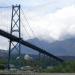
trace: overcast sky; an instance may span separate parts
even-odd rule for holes
[[[50,40],[50,38],[54,39],[55,40],[60,40],[65,38],[63,37],[75,36],[75,0],[0,0],[0,7],[5,6],[9,6],[17,4],[21,4],[21,8],[23,9],[24,13],[26,16],[31,28],[33,31],[35,36],[33,36],[31,31],[29,29],[28,32],[31,37],[31,38],[35,38],[36,37],[41,39]],[[1,25],[0,28],[1,28],[5,30],[7,26],[8,32],[9,30],[10,24],[11,22],[10,17],[11,19],[11,12],[8,12],[12,9],[8,9],[4,10],[0,9],[0,14],[1,12],[0,17],[1,15],[0,20],[1,20],[0,25]],[[26,37],[27,33],[23,31],[22,30],[22,35],[24,39],[27,38],[25,39],[30,39],[27,35]],[[24,26],[27,28],[28,28],[27,25],[26,21],[23,19],[22,18]],[[4,43],[4,39],[2,44],[1,42],[0,44],[0,48],[2,48]],[[9,14],[9,15],[6,14],[10,13]],[[5,26],[2,26],[3,25]]]

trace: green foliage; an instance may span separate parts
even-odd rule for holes
[[[68,73],[66,72],[71,73],[75,72],[75,61],[71,61],[73,62],[66,62],[61,65],[48,69],[45,69],[44,72],[49,72],[56,73],[60,72],[58,73]]]
[[[4,60],[0,59],[0,68],[1,70],[5,68],[5,64],[8,63]]]
[[[4,64],[0,64],[0,70],[3,70],[5,68]]]

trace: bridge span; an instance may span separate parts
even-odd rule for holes
[[[44,54],[50,57],[52,57],[57,60],[61,62],[65,61],[52,54],[43,49],[40,48],[26,41],[21,38],[20,39],[17,37],[13,35],[12,35],[9,33],[0,29],[0,35],[9,39],[12,41],[18,42],[24,45],[25,46],[26,46],[33,49],[34,50]],[[20,40],[20,41],[19,42],[19,40]]]

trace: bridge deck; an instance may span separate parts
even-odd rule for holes
[[[28,42],[23,40],[24,39],[19,39],[19,38],[4,31],[0,29],[0,35],[5,37],[11,40],[12,41],[18,42],[26,46],[35,50],[48,56],[51,57],[55,58],[55,59],[60,61],[63,62],[63,60],[52,54],[43,49],[40,48]]]

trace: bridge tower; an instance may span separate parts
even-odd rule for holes
[[[19,39],[21,38],[21,24],[20,24],[20,5],[12,5],[11,30],[10,30],[10,33],[11,35],[15,35],[20,38]],[[20,43],[17,43],[11,40],[9,41],[9,52],[8,52],[8,69],[10,69],[10,60],[11,60],[11,54],[12,54],[13,50],[16,50],[18,54],[18,58],[20,58],[20,54],[21,54],[21,44]],[[18,47],[17,46],[18,45]],[[20,41],[20,40],[19,40]]]

